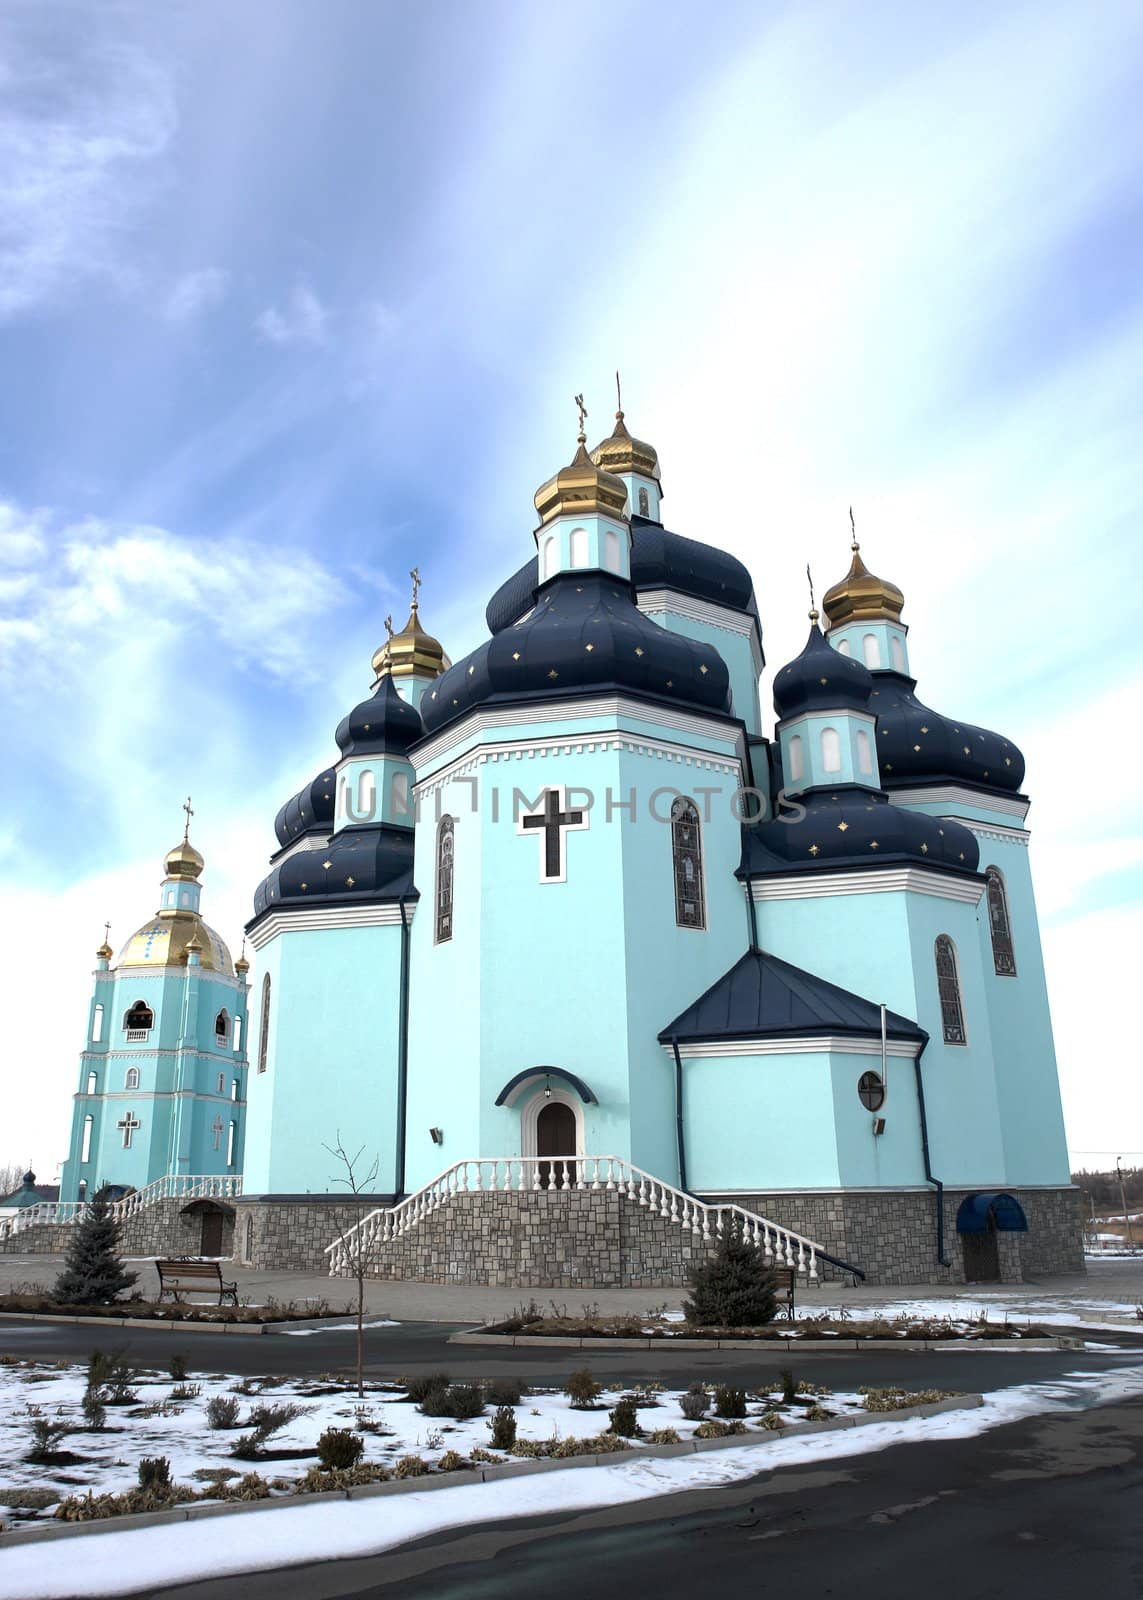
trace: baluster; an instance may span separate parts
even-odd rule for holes
[[[809,1248],[809,1278],[812,1283],[818,1281],[818,1273],[816,1259],[816,1252],[812,1246]]]
[[[642,1207],[646,1207],[648,1203],[647,1196],[647,1183],[645,1177],[640,1178],[638,1193],[639,1203]]]
[[[805,1250],[803,1241],[799,1240],[797,1250],[797,1271],[800,1273],[805,1271]]]
[[[472,1187],[477,1192],[481,1192],[482,1186],[481,1161],[478,1159],[472,1163],[475,1169],[475,1182]]]
[[[532,1184],[533,1193],[541,1191],[540,1170],[540,1163],[538,1159],[532,1158],[533,1179]]]
[[[700,1235],[702,1231],[699,1216],[699,1209],[697,1203],[691,1203],[691,1230],[694,1235]]]
[[[522,1158],[519,1163],[519,1179],[517,1187],[517,1192],[523,1192],[525,1189],[525,1162]]]
[[[785,1264],[792,1267],[794,1264],[794,1259],[792,1251],[792,1240],[788,1232],[785,1236]]]
[[[505,1160],[504,1181],[502,1187],[504,1191],[510,1190],[512,1186],[511,1181],[511,1160]]]
[[[671,1192],[670,1221],[678,1223],[678,1216],[677,1193],[672,1188]]]
[[[711,1238],[710,1227],[710,1213],[709,1208],[703,1207],[703,1216],[702,1235],[705,1242],[709,1242]]]
[[[633,1169],[628,1168],[626,1191],[628,1200],[635,1201],[637,1192]]]
[[[774,1254],[771,1235],[773,1230],[768,1226],[763,1226],[763,1252],[766,1263],[772,1262]]]
[[[469,1192],[468,1171],[468,1161],[459,1164],[459,1171],[461,1186],[460,1192],[465,1193]]]
[[[569,1165],[567,1161],[562,1161],[559,1163],[560,1171],[560,1182],[558,1186],[561,1191],[565,1191],[570,1187],[569,1178]]]
[[[593,1191],[599,1191],[602,1187],[600,1181],[599,1173],[600,1165],[600,1158],[596,1156],[593,1160],[593,1181],[591,1186]]]
[[[614,1176],[614,1157],[608,1157],[608,1172],[605,1187],[606,1191],[614,1191],[615,1187]]]

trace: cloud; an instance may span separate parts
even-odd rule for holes
[[[44,530],[48,514],[42,511],[27,513],[7,501],[0,501],[0,565],[21,566],[35,562],[43,553],[45,547]]]
[[[177,127],[174,94],[168,73],[144,51],[123,41],[107,45],[97,35],[98,22],[72,17],[73,26],[54,40],[36,8],[15,8],[0,23],[0,267],[0,318],[13,317],[61,297],[85,278],[102,276],[126,282],[133,271],[124,250],[124,238],[158,178],[158,165]]]
[[[266,341],[282,346],[300,345],[319,346],[325,343],[329,314],[327,309],[307,285],[299,284],[293,290],[284,308],[268,307],[255,319],[255,329]]]
[[[220,268],[208,267],[190,272],[179,278],[173,286],[163,307],[163,314],[167,320],[174,322],[188,321],[218,304],[225,296],[228,285],[228,274]]]

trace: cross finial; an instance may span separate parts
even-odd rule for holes
[[[854,515],[852,506],[849,507],[849,517],[851,525],[851,548],[854,553],[858,552],[859,548],[856,532]]]
[[[106,921],[104,925],[105,931],[105,942],[109,943],[110,922]]]
[[[190,819],[194,814],[191,802],[191,797],[188,795],[187,799],[182,807],[186,815],[186,821],[184,829],[184,843],[189,841],[189,833]]]
[[[616,380],[617,406],[617,418],[622,419],[623,415],[621,393],[620,373],[617,369],[615,376]]]
[[[394,634],[394,628],[392,614],[388,614],[384,620],[384,625],[387,637],[387,641],[391,644]]]
[[[816,608],[814,593],[814,589],[810,564],[807,562],[806,571],[807,581],[809,586],[811,607],[809,615],[812,624],[816,624],[819,618],[819,614]]]
[[[422,582],[419,572],[419,567],[415,566],[409,573],[413,585],[412,598],[412,608],[415,612],[418,607],[418,595]]]
[[[574,396],[574,400],[579,412],[579,426],[578,443],[586,443],[585,426],[585,422],[588,414],[584,402],[584,398],[582,393]]]

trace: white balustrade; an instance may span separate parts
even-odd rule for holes
[[[242,1180],[240,1176],[175,1174],[166,1176],[110,1204],[109,1210],[117,1220],[122,1221],[139,1213],[161,1200],[169,1198],[232,1198],[242,1193]],[[0,1236],[9,1236],[21,1233],[40,1224],[69,1224],[78,1220],[88,1209],[88,1201],[56,1202],[49,1201],[22,1208],[10,1217],[0,1220]]]

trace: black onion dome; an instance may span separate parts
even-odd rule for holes
[[[317,904],[374,902],[397,899],[413,892],[413,829],[371,825],[342,829],[323,847],[301,850],[279,861],[257,888],[254,898],[255,915],[247,930],[268,912]]]
[[[671,532],[656,523],[633,515],[630,522],[632,541],[631,562],[632,582],[637,590],[668,589],[758,617],[758,611],[749,570],[738,560],[723,550]],[[514,573],[493,595],[486,609],[486,622],[494,635],[511,626],[531,609],[539,582],[537,556]]]
[[[815,792],[801,807],[802,815],[788,801],[777,819],[743,828],[743,854],[738,876],[748,877],[856,866],[872,867],[904,863],[975,873],[979,862],[979,848],[974,834],[960,823],[893,805],[885,797],[856,786],[839,786],[836,790]]]
[[[341,721],[335,733],[335,740],[344,755],[360,755],[374,753],[404,754],[424,732],[419,711],[402,698],[392,678],[386,674],[371,698],[360,703]]]
[[[887,789],[920,783],[950,781],[1018,793],[1025,776],[1025,759],[1017,746],[997,733],[936,713],[916,699],[913,680],[897,673],[882,671],[874,674],[874,685],[868,708],[877,716],[877,754],[882,785]]]
[[[873,676],[862,663],[835,650],[827,642],[814,620],[805,646],[799,656],[778,671],[774,679],[773,699],[774,709],[782,720],[816,708],[823,710],[844,709],[867,711],[874,686]]]
[[[328,830],[333,826],[335,795],[335,774],[332,767],[320,774],[287,802],[278,812],[274,826],[279,845],[285,848],[304,834],[314,830]]]
[[[729,714],[729,672],[715,648],[662,628],[637,609],[630,583],[594,569],[561,574],[544,585],[532,616],[499,633],[446,672],[421,701],[425,729],[431,732],[478,705],[534,698],[546,700],[612,688],[627,690],[665,703]]]

